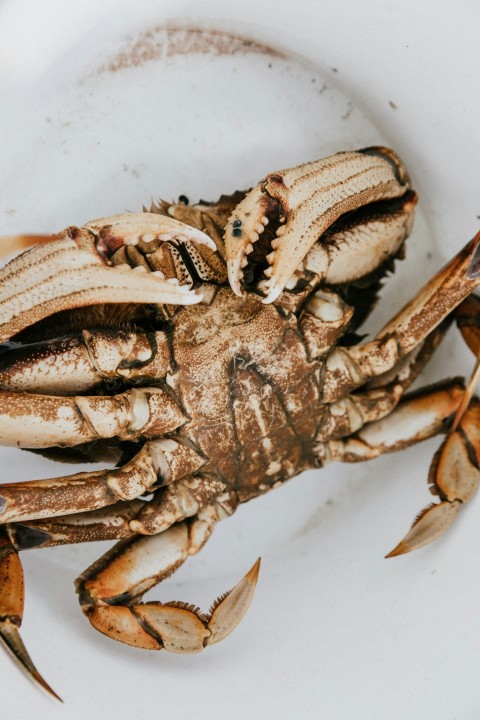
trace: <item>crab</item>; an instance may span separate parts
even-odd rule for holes
[[[366,341],[355,333],[375,303],[382,278],[401,254],[412,225],[417,198],[403,163],[391,149],[378,147],[346,152],[267,175],[253,190],[221,197],[217,203],[160,202],[141,213],[101,218],[40,241],[0,269],[0,442],[42,453],[56,460],[111,460],[112,468],[50,479],[0,484],[0,638],[31,677],[55,695],[34,665],[19,635],[24,599],[20,550],[99,540],[119,541],[79,576],[76,585],[81,607],[93,627],[113,639],[144,649],[196,652],[223,639],[239,624],[253,597],[260,561],[206,613],[184,602],[142,602],[142,596],[202,549],[219,521],[233,514],[239,505],[277,487],[304,470],[332,463],[365,461],[444,432],[446,438],[433,460],[428,481],[440,501],[425,510],[390,556],[421,547],[443,532],[476,490],[480,475],[480,404],[458,378],[413,392],[407,392],[430,358],[455,315],[471,348],[478,354],[478,300],[471,294],[479,282],[480,233],[462,250],[372,339]],[[29,238],[9,238],[8,249],[29,245]]]

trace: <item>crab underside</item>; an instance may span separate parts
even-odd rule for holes
[[[367,148],[269,174],[254,189],[196,205],[159,203],[143,213],[102,218],[39,241],[0,270],[0,443],[22,447],[62,461],[110,459],[115,467],[51,479],[0,484],[0,638],[32,677],[52,692],[33,664],[18,634],[23,612],[23,577],[18,551],[108,538],[119,542],[80,576],[76,584],[82,609],[94,627],[110,637],[141,648],[193,653],[224,638],[239,624],[253,596],[260,561],[206,613],[186,603],[142,602],[142,595],[202,548],[218,521],[232,514],[238,505],[280,485],[305,469],[335,461],[356,462],[401,449],[443,431],[447,435],[432,463],[428,482],[438,501],[421,513],[391,556],[423,546],[445,530],[478,487],[480,460],[480,404],[457,378],[413,393],[408,390],[428,361],[455,316],[473,353],[479,354],[477,298],[479,235],[460,252],[383,328],[367,342],[356,332],[375,302],[381,281],[401,254],[412,225],[416,196],[401,160],[388,148]],[[24,247],[29,238],[7,240],[4,247]]]

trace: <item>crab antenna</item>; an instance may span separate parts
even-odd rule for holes
[[[0,638],[7,649],[11,654],[16,662],[24,669],[30,678],[44,689],[51,695],[61,702],[64,702],[59,696],[49,685],[37,670],[31,659],[29,654],[24,645],[17,627],[12,621],[7,619],[0,622]]]

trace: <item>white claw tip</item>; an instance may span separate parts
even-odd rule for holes
[[[229,283],[234,294],[241,297],[243,293],[242,294],[240,283],[240,279],[243,274],[241,268],[242,261],[245,256],[240,254],[235,258],[228,262],[227,266],[228,272]]]
[[[269,288],[269,290],[268,295],[264,298],[262,299],[262,303],[265,304],[269,304],[273,302],[278,298],[282,291],[282,288],[273,286]]]
[[[241,297],[243,296],[239,282],[234,282],[230,281],[232,291],[236,296]]]
[[[227,593],[223,599],[215,605],[209,622],[208,627],[211,633],[207,640],[207,644],[212,644],[221,641],[235,629],[244,616],[248,609],[252,600],[257,582],[260,566],[260,557],[249,571],[231,591]]]

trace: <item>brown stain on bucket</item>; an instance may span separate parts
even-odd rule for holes
[[[182,55],[193,55],[197,54],[218,56],[256,54],[266,55],[279,58],[284,57],[282,53],[270,47],[227,32],[217,30],[166,28],[158,26],[142,32],[137,38],[122,49],[110,60],[98,68],[98,73],[115,72],[128,68],[142,66],[150,61],[162,58],[169,58]]]

